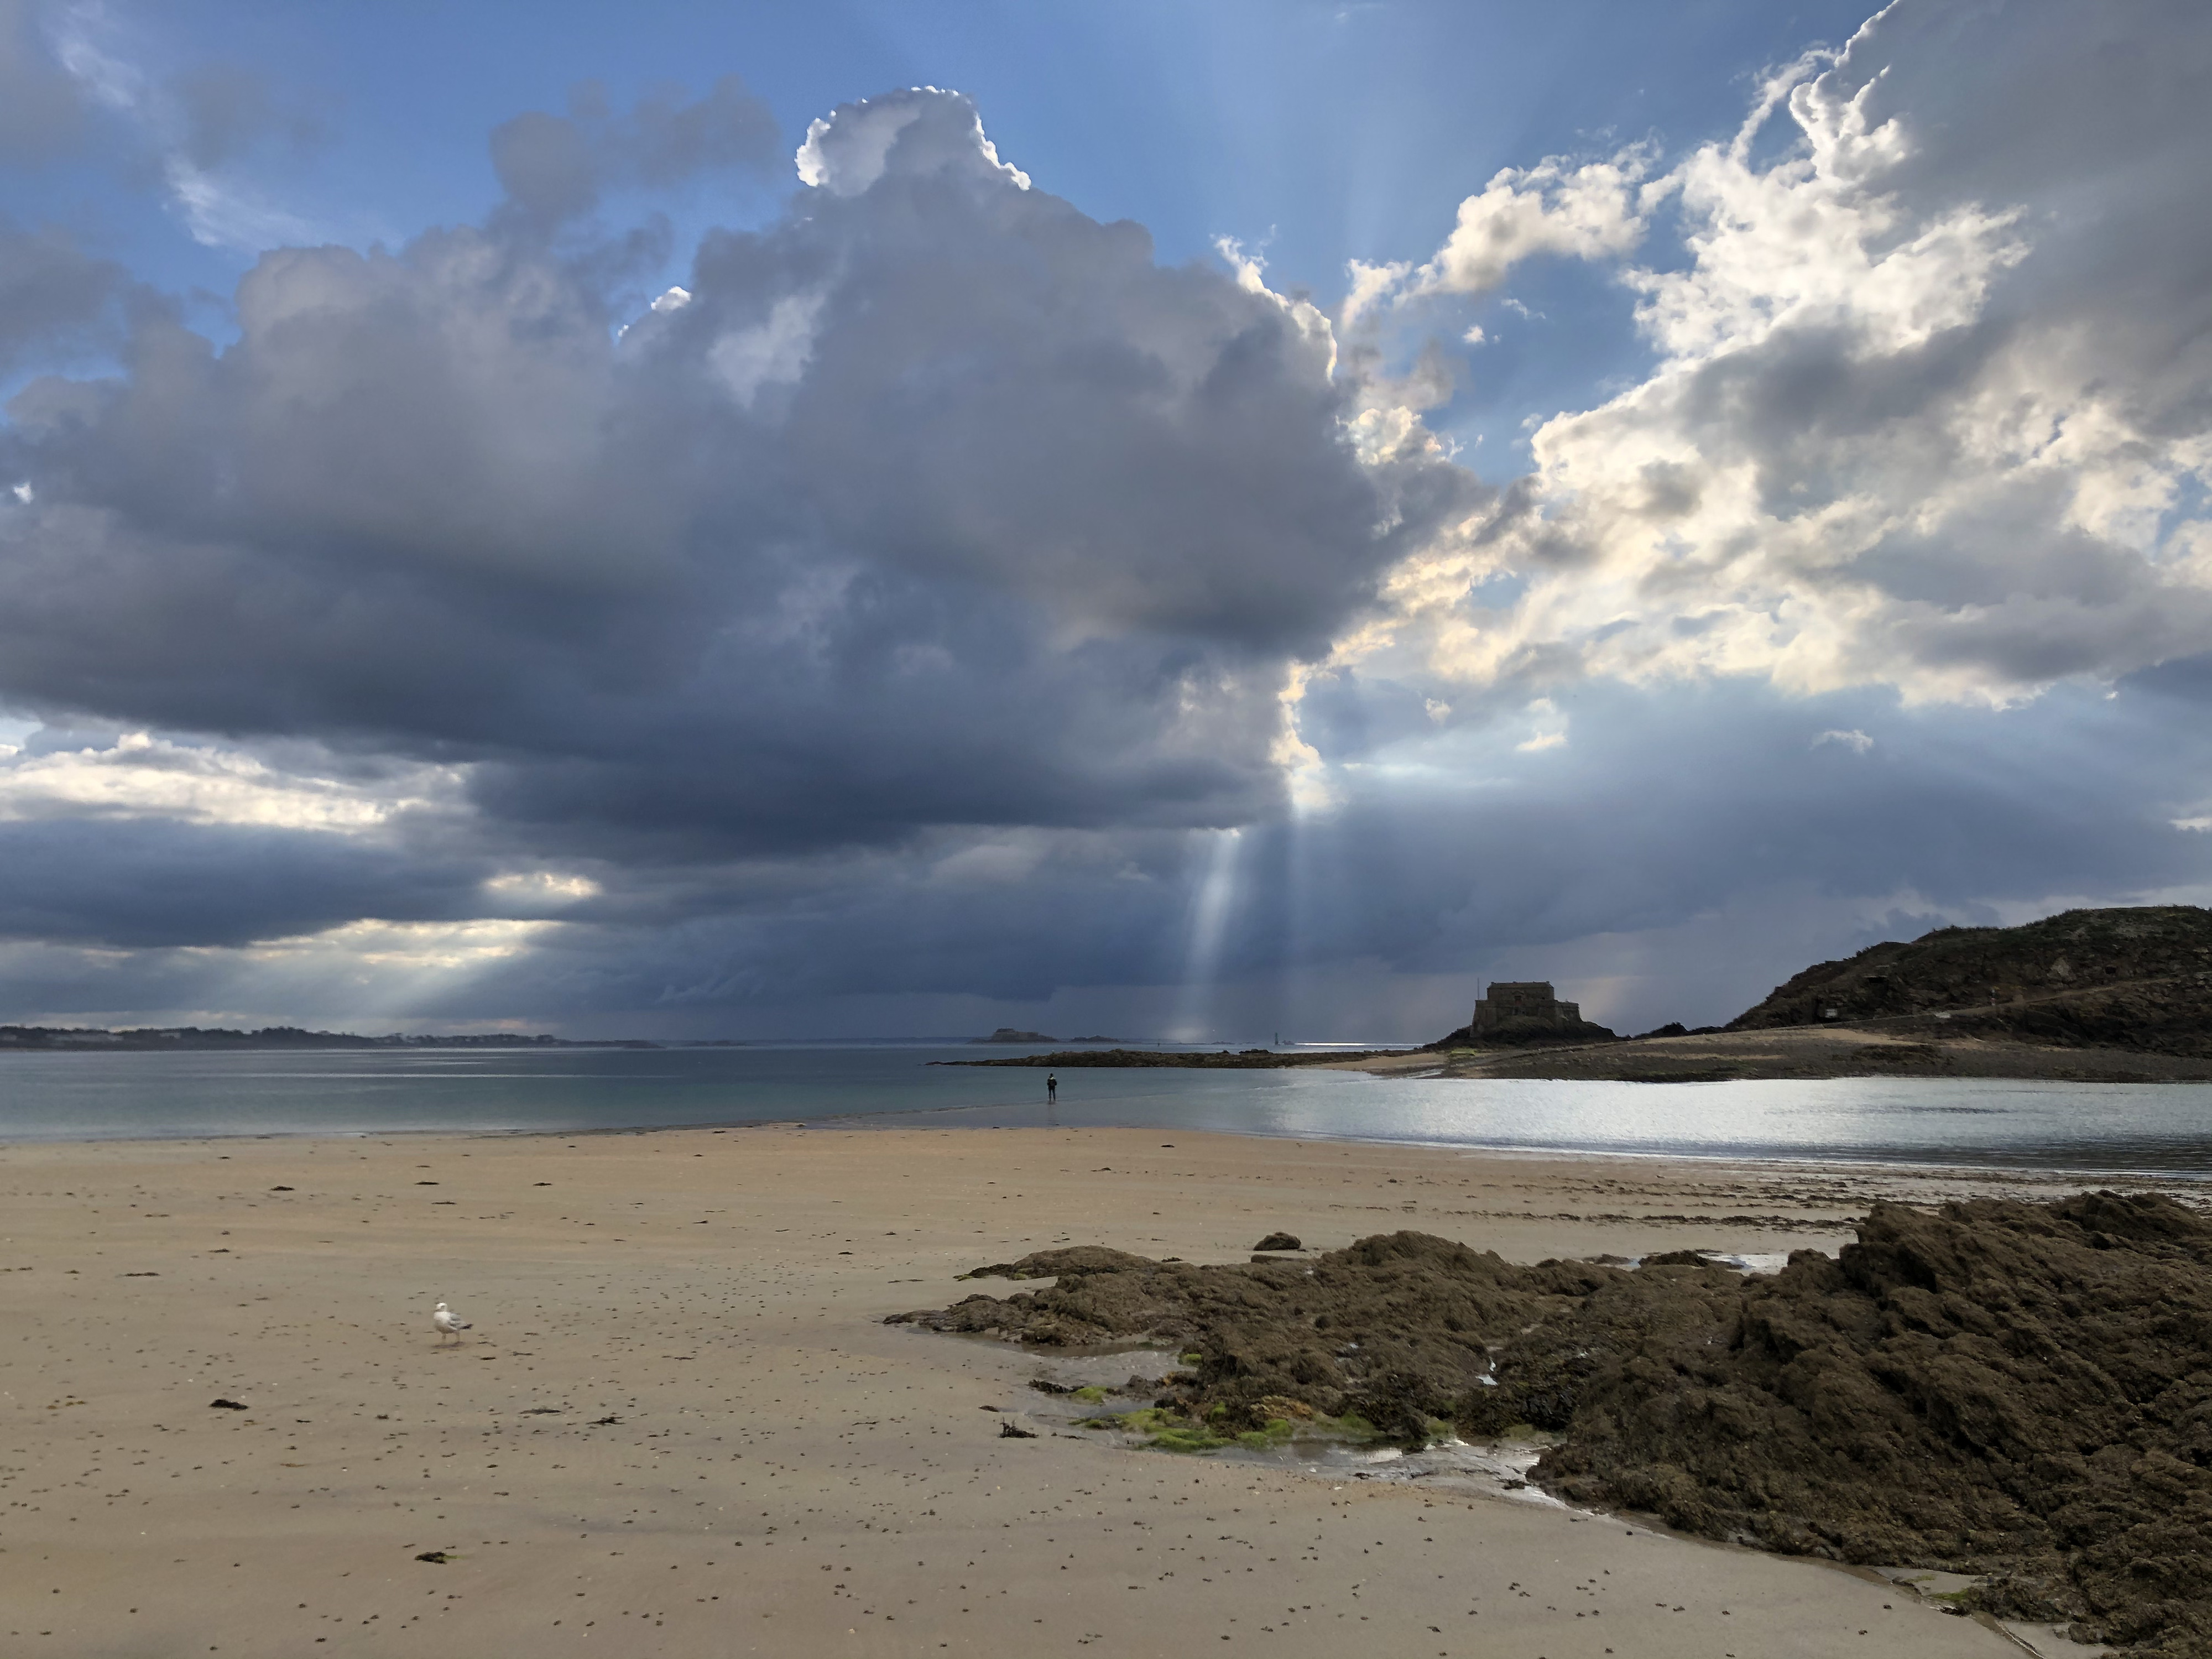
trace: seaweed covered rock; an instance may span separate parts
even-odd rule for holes
[[[1799,1250],[1778,1274],[1741,1276],[1687,1251],[1648,1259],[1638,1270],[1575,1261],[1523,1266],[1418,1232],[1376,1236],[1310,1260],[1200,1267],[1085,1248],[1043,1253],[997,1268],[1015,1278],[1055,1276],[1050,1286],[896,1317],[897,1321],[1052,1346],[1152,1337],[1195,1354],[1196,1367],[1169,1384],[1159,1410],[1236,1432],[1303,1416],[1358,1417],[1393,1437],[1417,1442],[1450,1423],[1475,1436],[1526,1423],[1561,1434],[1532,1477],[1573,1502],[1650,1513],[1687,1532],[1849,1561],[1989,1574],[1972,1599],[2001,1617],[2073,1621],[2080,1634],[2139,1652],[2212,1659],[2212,1224],[2165,1197],[2093,1193],[2045,1204],[1976,1200],[1927,1211],[1878,1204],[1838,1259]]]
[[[1553,1419],[1569,1437],[1537,1466],[1536,1479],[1577,1501],[1649,1510],[1687,1530],[1858,1562],[1905,1563],[2000,1574],[1990,1594],[2064,1612],[2105,1641],[2180,1654],[2212,1653],[2212,1225],[2162,1198],[2092,1194],[2047,1205],[1972,1200],[1931,1213],[1878,1205],[1837,1261],[1799,1251],[1779,1276],[1747,1279],[1734,1293],[1681,1285],[1626,1297],[1609,1289],[1547,1321],[1501,1357],[1498,1392],[1537,1404],[1567,1396]]]
[[[1352,1411],[1405,1439],[1421,1440],[1489,1375],[1491,1346],[1583,1297],[1620,1270],[1578,1261],[1516,1267],[1494,1255],[1421,1234],[1407,1232],[1372,1237],[1311,1260],[1202,1267],[1079,1249],[1047,1251],[987,1270],[1016,1279],[1054,1276],[1053,1285],[1000,1298],[977,1295],[947,1308],[895,1316],[892,1320],[950,1332],[992,1334],[1038,1346],[1088,1346],[1139,1337],[1175,1343],[1200,1355],[1195,1373],[1182,1384],[1193,1407],[1226,1407],[1230,1423],[1255,1426],[1268,1418],[1261,1401],[1293,1399],[1330,1418]]]
[[[1100,1246],[1072,1246],[1033,1253],[1017,1262],[998,1263],[978,1267],[959,1277],[969,1280],[998,1276],[1012,1279],[1042,1279],[1073,1274],[1141,1271],[1156,1266],[1150,1259]]]

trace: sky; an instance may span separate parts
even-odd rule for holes
[[[1194,1040],[1421,1041],[1464,1022],[1481,981],[1547,978],[1616,1030],[1726,1020],[1808,963],[1948,924],[2014,923],[2075,905],[2207,902],[2212,869],[2212,14],[2197,3],[1691,3],[624,4],[0,0],[0,1022],[698,1037],[965,1036],[997,1027]]]

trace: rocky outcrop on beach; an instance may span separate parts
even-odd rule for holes
[[[1224,1406],[1231,1427],[1259,1426],[1265,1401],[1294,1398],[1328,1417],[1354,1412],[1390,1434],[1419,1438],[1491,1372],[1490,1343],[1579,1304],[1620,1270],[1579,1261],[1522,1267],[1451,1242],[1410,1232],[1373,1237],[1308,1261],[1269,1260],[1224,1267],[1159,1261],[1094,1246],[1065,1247],[976,1269],[968,1278],[1054,1279],[1053,1285],[1005,1297],[975,1295],[949,1308],[899,1315],[892,1320],[947,1332],[994,1334],[1044,1348],[1078,1348],[1144,1337],[1195,1348],[1202,1359],[1178,1402],[1199,1414]]]
[[[1844,961],[1819,963],[1799,973],[1728,1025],[1732,1032],[1820,1024],[1913,1020],[1940,1029],[2054,1046],[2120,1048],[2148,1053],[2212,1056],[2212,911],[2186,905],[2074,910],[2015,927],[1941,928],[1910,943],[1880,943]]]
[[[1697,1269],[1656,1296],[1641,1283],[1611,1285],[1506,1347],[1486,1419],[1516,1413],[1565,1434],[1535,1476],[1571,1501],[1650,1511],[1688,1531],[1854,1562],[1929,1566],[1993,1575],[1975,1595],[2000,1617],[2076,1620],[2082,1637],[2174,1656],[2212,1654],[2212,1225],[2168,1200],[2105,1193],[2038,1205],[1977,1200],[1929,1212],[1878,1205],[1838,1260],[1800,1251],[1781,1274],[1731,1284]]]
[[[1877,1204],[1838,1259],[1801,1250],[1778,1274],[1742,1276],[1686,1250],[1626,1266],[1556,1260],[1527,1267],[1420,1233],[1378,1236],[1311,1260],[1200,1267],[1086,1247],[1043,1252],[984,1271],[1052,1285],[900,1316],[905,1322],[1061,1349],[1148,1336],[1195,1352],[1195,1367],[1170,1382],[1158,1407],[1228,1432],[1330,1418],[1411,1441],[1446,1431],[1488,1437],[1519,1425],[1559,1436],[1532,1477],[1572,1503],[1653,1515],[1681,1530],[1842,1561],[1985,1574],[1972,1598],[1999,1616],[2072,1622],[2079,1636],[2148,1654],[2212,1656],[2212,1224],[2167,1198],[2099,1193],[2039,1204],[1978,1199],[1929,1211]]]

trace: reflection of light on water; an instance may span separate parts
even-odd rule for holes
[[[1748,1275],[1758,1274],[1773,1275],[1781,1273],[1788,1265],[1790,1256],[1798,1251],[1731,1253],[1688,1247],[1703,1258],[1705,1265],[1728,1269]],[[1630,1269],[1640,1267],[1646,1258],[1639,1255],[1620,1259],[1621,1265]],[[1827,1253],[1813,1249],[1810,1254],[1820,1255]]]
[[[2164,1175],[2212,1182],[2212,1084],[2079,1085],[2036,1080],[1916,1079],[1745,1080],[1691,1085],[1604,1081],[1417,1079],[1321,1069],[1086,1071],[1073,1100],[1064,1085],[1059,1106],[1063,1123],[1083,1127],[1133,1127],[1437,1146],[1489,1157],[1554,1157],[1563,1153],[1687,1159],[1752,1159],[1808,1165],[1893,1164],[1978,1170],[2036,1169],[2086,1175]],[[1005,1109],[960,1103],[931,1112],[932,1124],[1042,1122],[1025,1097]],[[869,1120],[886,1127],[921,1121],[905,1111],[886,1111]],[[1978,1104],[1972,1114],[1943,1109],[1964,1101]]]
[[[1571,1507],[1528,1481],[1529,1471],[1547,1447],[1545,1440],[1508,1438],[1475,1443],[1451,1437],[1416,1450],[1336,1438],[1316,1431],[1279,1445],[1261,1448],[1230,1445],[1201,1454],[1212,1460],[1258,1464],[1342,1485],[1356,1481],[1410,1485],[1491,1496],[1557,1510]],[[1182,1369],[1175,1350],[1139,1341],[1049,1355],[1037,1354],[1036,1382],[1003,1409],[1033,1426],[1095,1437],[1101,1445],[1144,1446],[1146,1434],[1099,1426],[1101,1418],[1116,1418],[1151,1404],[1154,1388]],[[1072,1393],[1074,1389],[1103,1389],[1105,1397],[1081,1401]]]
[[[1726,1267],[1747,1274],[1778,1274],[1785,1268],[1793,1252],[1753,1252],[1715,1255],[1711,1259],[1715,1265]]]
[[[1230,913],[1237,884],[1241,830],[1232,829],[1214,833],[1213,843],[1194,897],[1181,993],[1170,1036],[1178,1042],[1204,1041]]]
[[[1394,1448],[1371,1449],[1316,1442],[1299,1442],[1267,1452],[1228,1451],[1219,1455],[1237,1461],[1259,1461],[1333,1482],[1366,1481],[1477,1493],[1560,1510],[1571,1507],[1528,1481],[1529,1472],[1547,1448],[1543,1443],[1510,1440],[1474,1443],[1452,1437],[1413,1452]]]
[[[1095,1069],[1063,1076],[1058,1113],[1068,1127],[1125,1126],[1445,1146],[1486,1157],[1574,1153],[1773,1160],[1820,1166],[1883,1163],[2212,1180],[2212,1084],[2079,1085],[2045,1080],[1912,1079],[1744,1081],[1695,1085],[1376,1077],[1352,1070]],[[28,1052],[8,1055],[0,1087],[0,1142],[277,1133],[355,1133],[410,1129],[552,1131],[830,1118],[890,1127],[1042,1123],[1035,1073],[925,1064],[977,1055],[970,1046],[839,1043],[690,1049],[436,1050]],[[1235,873],[1249,882],[1256,848],[1247,844]]]

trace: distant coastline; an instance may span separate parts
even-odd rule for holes
[[[394,1034],[380,1036],[276,1026],[253,1030],[198,1027],[109,1029],[0,1025],[0,1052],[89,1050],[95,1052],[271,1049],[557,1048],[632,1048],[744,1046],[729,1040],[664,1042],[639,1039],[573,1040],[550,1036],[501,1033],[441,1036]]]

